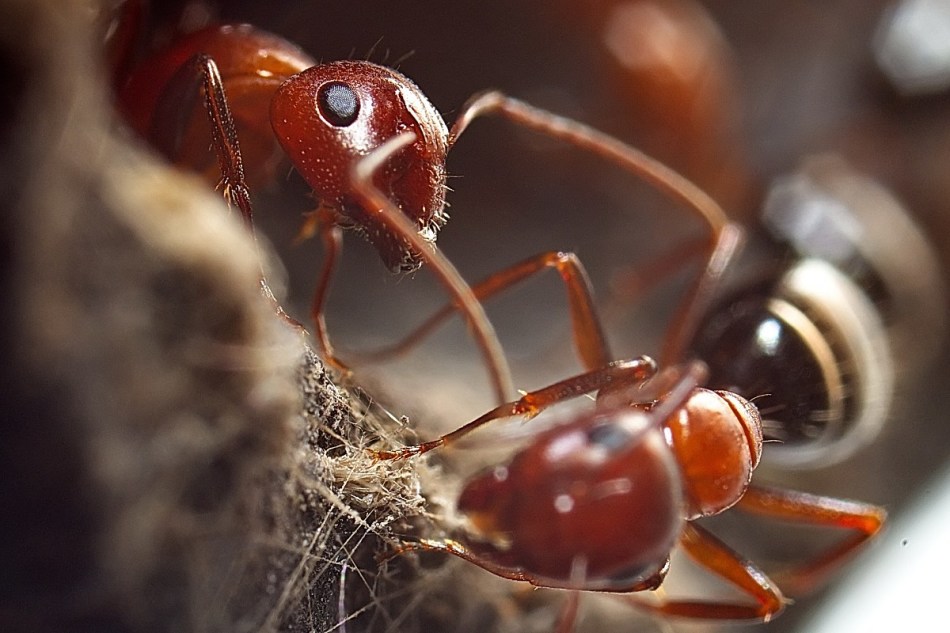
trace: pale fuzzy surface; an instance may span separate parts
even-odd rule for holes
[[[354,595],[373,606],[385,585],[372,555],[378,539],[424,506],[414,467],[374,464],[363,449],[370,438],[389,437],[399,421],[359,404],[333,383],[299,334],[280,320],[258,291],[259,266],[256,248],[236,216],[204,185],[162,166],[143,153],[113,118],[98,66],[90,14],[69,3],[6,2],[0,22],[7,81],[2,157],[0,239],[4,248],[2,339],[5,410],[9,423],[2,450],[5,535],[0,541],[7,581],[0,592],[0,629],[7,631],[246,631],[333,628],[351,608],[339,585],[348,573],[367,589]]]

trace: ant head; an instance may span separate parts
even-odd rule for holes
[[[412,271],[420,266],[419,256],[405,243],[375,219],[374,210],[363,209],[354,198],[351,171],[354,163],[397,134],[409,131],[415,133],[416,139],[409,147],[393,156],[377,173],[375,183],[408,217],[416,222],[423,237],[433,242],[446,217],[444,212],[446,184],[445,160],[448,149],[448,130],[441,116],[413,82],[393,69],[362,61],[342,61],[315,66],[289,78],[278,90],[272,102],[271,119],[275,133],[296,167],[324,204],[338,211],[375,246],[386,265],[393,270]]]

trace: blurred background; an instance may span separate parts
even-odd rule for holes
[[[493,87],[541,107],[581,120],[642,148],[685,173],[718,200],[732,217],[754,227],[771,183],[817,155],[833,155],[892,192],[932,242],[943,279],[950,270],[950,80],[940,74],[942,28],[950,29],[946,3],[843,0],[824,2],[637,0],[482,2],[294,2],[231,2],[217,10],[222,20],[248,22],[286,37],[320,60],[359,58],[396,66],[419,85],[450,124],[467,97]],[[438,242],[467,279],[475,280],[542,250],[574,250],[588,268],[599,298],[609,304],[611,281],[622,267],[649,261],[703,230],[697,220],[630,176],[566,146],[496,119],[475,122],[449,156],[451,217]],[[936,478],[950,455],[948,356],[941,331],[916,331],[917,348],[897,350],[896,387],[889,422],[875,443],[835,466],[792,472],[763,463],[761,476],[772,483],[883,504],[895,519],[890,534],[868,550],[866,559],[928,549],[925,541],[906,538],[910,507],[925,512],[945,492]],[[460,324],[453,323],[400,362],[358,369],[356,377],[393,410],[408,414],[423,436],[460,426],[492,403],[479,355]],[[342,273],[331,296],[326,321],[340,352],[370,349],[395,340],[443,303],[444,295],[424,270],[408,278],[389,276],[368,244],[347,235]],[[518,387],[528,390],[577,372],[563,289],[555,275],[549,273],[491,302],[488,309],[512,362]],[[301,179],[290,171],[276,186],[254,192],[258,222],[286,269],[287,305],[304,321],[320,263],[319,243],[292,244],[302,213],[315,207]],[[636,304],[606,313],[608,334],[618,357],[656,352],[674,303],[689,278],[689,270],[661,283]],[[757,519],[728,517],[712,522],[722,537],[768,570],[797,559],[818,536]],[[857,582],[852,575],[873,573],[855,565],[824,591],[800,600],[769,628],[774,631],[819,630],[816,618]],[[944,548],[909,577],[875,576],[870,589],[886,594],[892,586],[932,582],[950,564]],[[606,617],[585,606],[581,628],[614,616],[613,624],[635,620],[624,611]],[[918,289],[938,314],[945,313],[940,287]],[[707,624],[651,623],[658,630],[707,630]],[[950,521],[945,504],[933,521]],[[920,604],[899,607],[913,613]]]

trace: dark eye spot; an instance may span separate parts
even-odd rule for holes
[[[337,127],[347,127],[355,121],[359,113],[360,103],[356,94],[350,86],[342,82],[331,82],[320,87],[317,97],[317,103],[320,114],[327,122]]]

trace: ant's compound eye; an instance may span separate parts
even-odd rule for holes
[[[358,96],[348,84],[341,82],[329,82],[320,87],[317,96],[317,103],[319,112],[324,119],[332,125],[338,127],[347,127],[355,121],[359,113],[360,105]]]

